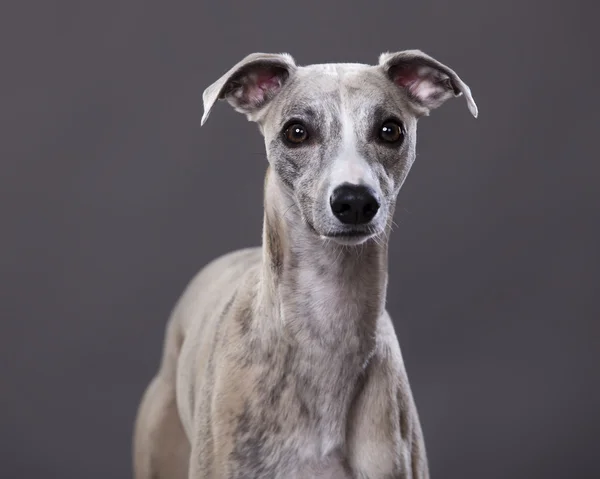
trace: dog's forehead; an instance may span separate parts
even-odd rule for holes
[[[370,65],[355,63],[333,63],[329,64],[318,64],[299,67],[288,93],[283,99],[285,103],[290,104],[304,103],[313,106],[321,105],[325,107],[334,104],[339,104],[343,101],[348,104],[353,102],[365,104],[371,101],[383,101],[390,86],[383,73],[378,69]]]
[[[341,77],[348,75],[357,74],[367,71],[372,70],[373,66],[359,63],[328,63],[326,64],[316,64],[299,67],[299,72],[303,72],[305,74],[313,74],[317,73],[324,76]]]

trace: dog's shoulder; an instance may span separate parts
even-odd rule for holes
[[[397,334],[389,314],[385,310],[378,324],[376,336],[376,346],[365,372],[367,380],[373,390],[378,391],[376,395],[389,395],[394,403],[399,402],[401,407],[412,406],[412,394]]]
[[[374,354],[380,362],[388,367],[404,367],[403,360],[400,348],[400,345],[393,322],[387,310],[385,310],[379,319],[376,331],[376,345]]]

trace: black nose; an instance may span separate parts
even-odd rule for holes
[[[372,191],[368,187],[360,185],[342,184],[334,190],[330,200],[331,209],[335,216],[344,224],[364,224],[369,222],[376,214],[380,206]]]

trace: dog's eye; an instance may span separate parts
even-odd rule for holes
[[[403,139],[404,135],[402,128],[399,124],[393,121],[386,121],[381,127],[379,133],[380,139],[388,143],[397,143]]]
[[[287,141],[292,144],[299,144],[305,141],[308,137],[308,133],[306,128],[302,124],[298,123],[294,123],[286,128],[284,131],[284,136]]]

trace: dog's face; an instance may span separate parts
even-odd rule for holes
[[[297,69],[294,76],[266,110],[261,121],[269,161],[281,181],[291,192],[305,221],[317,234],[343,242],[360,242],[383,231],[400,187],[414,159],[416,118],[407,105],[403,95],[378,68],[362,65],[315,65]]]
[[[204,121],[217,98],[224,98],[258,124],[264,136],[268,159],[280,182],[295,202],[306,225],[316,234],[346,244],[358,244],[384,231],[391,217],[396,198],[415,158],[417,119],[449,98],[464,93],[475,116],[477,111],[468,88],[452,70],[418,51],[382,55],[378,66],[355,64],[332,64],[297,67],[288,55],[251,54],[204,92],[205,110]]]

